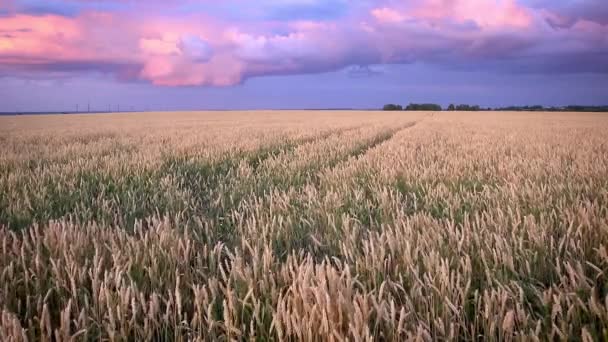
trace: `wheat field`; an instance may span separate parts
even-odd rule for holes
[[[358,112],[254,111],[250,112],[149,113],[0,117],[0,340],[5,341],[144,341],[300,340],[307,341],[449,341],[608,340],[608,115],[579,113],[465,112]]]

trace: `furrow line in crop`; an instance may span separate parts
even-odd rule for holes
[[[416,125],[419,121],[414,121],[406,124],[397,128],[387,130],[382,132],[376,136],[370,141],[364,143],[346,155],[339,159],[334,160],[333,163],[328,164],[328,168],[332,168],[336,167],[341,163],[347,162],[351,159],[356,159],[365,154],[369,151],[394,137],[397,133],[401,131],[412,127]]]
[[[201,204],[209,201],[209,194],[215,191],[227,179],[235,174],[243,160],[255,170],[264,160],[293,150],[301,145],[337,134],[356,129],[357,126],[328,131],[287,142],[262,147],[252,151],[238,152],[221,157],[217,160],[207,160],[186,156],[165,156],[157,170],[133,169],[119,176],[101,170],[80,170],[72,176],[59,176],[45,177],[48,171],[42,170],[37,183],[26,184],[27,188],[21,190],[8,188],[8,180],[0,180],[0,185],[6,194],[0,202],[0,226],[6,226],[14,230],[20,230],[36,223],[45,224],[49,221],[68,217],[76,222],[85,222],[94,221],[131,230],[137,220],[141,220],[154,215],[162,216],[168,212],[196,213]],[[8,177],[10,170],[0,170]],[[18,203],[29,203],[24,206]]]
[[[319,141],[319,144],[307,145],[305,150],[295,150],[271,161],[249,177],[231,185],[231,187],[218,192],[219,197],[203,210],[211,221],[214,232],[218,233],[217,239],[229,245],[233,245],[232,239],[237,235],[234,230],[247,219],[255,216],[255,207],[260,206],[264,208],[271,205],[274,196],[291,192],[302,193],[305,187],[311,184],[318,184],[318,175],[321,170],[333,168],[337,165],[358,156],[390,139],[398,132],[406,128],[413,127],[415,122],[393,129],[381,129],[377,131],[370,137],[362,137],[357,133],[347,136],[343,133],[333,141]],[[297,220],[307,211],[305,210],[298,214]],[[297,203],[291,203],[297,208]],[[265,212],[268,209],[260,209]]]

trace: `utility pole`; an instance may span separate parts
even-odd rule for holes
[[[90,112],[90,101],[88,101],[87,106],[87,112]]]
[[[76,113],[80,112],[79,111],[79,104],[77,104],[76,107]]]

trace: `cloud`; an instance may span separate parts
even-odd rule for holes
[[[398,22],[406,20],[415,21],[422,21],[438,25],[452,22],[461,23],[470,22],[481,28],[499,28],[512,27],[525,28],[531,24],[532,17],[529,11],[512,0],[414,0],[407,2],[399,3],[393,7],[379,7],[372,10],[372,15],[381,22]]]
[[[142,51],[152,56],[159,55],[177,55],[181,53],[181,50],[178,46],[178,42],[169,40],[161,39],[153,39],[143,38],[139,40],[139,46]]]
[[[406,16],[395,10],[387,7],[383,7],[381,8],[374,8],[371,12],[374,18],[380,22],[391,23],[400,22],[405,20]]]
[[[367,78],[383,74],[385,70],[383,70],[377,66],[361,65],[354,65],[349,67],[345,70],[348,76],[352,78]]]
[[[180,49],[184,55],[188,56],[188,58],[196,62],[205,62],[209,60],[213,55],[213,51],[209,43],[197,36],[193,35],[187,35],[182,38],[180,44]]]
[[[545,18],[550,25],[559,28],[565,28],[570,27],[575,23],[579,21],[588,21],[603,25],[608,25],[608,3],[603,0],[568,0],[564,1],[546,0],[527,0],[529,6],[540,12]]]
[[[592,16],[584,5],[567,10],[538,2],[529,5],[511,0],[432,0],[392,1],[334,0],[327,2],[316,0],[264,0],[257,5],[283,14],[273,19],[254,15],[257,9],[243,0],[228,0],[223,6],[241,6],[244,13],[251,13],[250,20],[235,20],[216,15],[210,8],[219,8],[218,2],[190,0],[146,3],[149,13],[139,2],[111,0],[87,2],[74,0],[55,0],[53,14],[27,12],[24,1],[14,1],[8,6],[10,13],[0,18],[0,74],[18,77],[35,74],[53,77],[90,72],[110,73],[122,80],[144,81],[163,86],[228,86],[238,84],[249,78],[270,75],[316,73],[343,69],[354,65],[355,73],[371,75],[369,65],[411,63],[417,61],[438,64],[448,68],[470,69],[484,68],[501,72],[608,72],[608,26],[602,24],[603,13]],[[195,6],[201,11],[179,15],[180,6]],[[299,14],[298,8],[309,8],[316,15]],[[61,13],[64,8],[78,10]]]
[[[91,0],[87,1],[73,0],[8,0],[6,7],[10,12],[15,13],[34,15],[57,15],[73,17],[87,11],[107,11],[105,12],[124,10],[131,8],[131,1],[117,0]]]
[[[195,35],[188,34],[178,37],[166,36],[159,39],[140,39],[139,44],[140,48],[142,69],[138,76],[157,85],[173,86],[186,85],[213,85],[222,86],[235,84],[241,81],[240,72],[241,67],[238,62],[231,57],[220,54],[215,55],[209,43]]]

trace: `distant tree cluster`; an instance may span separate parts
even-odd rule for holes
[[[560,107],[545,107],[541,105],[523,106],[512,106],[496,108],[483,108],[478,105],[459,104],[459,105],[450,104],[447,108],[448,111],[479,111],[483,110],[492,111],[512,111],[561,112],[608,112],[608,106],[590,106],[572,105]],[[438,104],[426,103],[421,104],[411,103],[404,108],[403,106],[396,104],[388,104],[384,105],[383,110],[388,111],[400,111],[404,110],[409,111],[441,111],[442,107]]]
[[[568,106],[564,107],[565,111],[582,112],[608,112],[608,106]]]
[[[588,106],[572,105],[561,107],[545,107],[541,105],[536,105],[532,106],[513,106],[503,107],[494,109],[500,111],[538,111],[561,112],[608,112],[608,106]]]
[[[558,111],[557,107],[546,108],[540,105],[535,105],[531,106],[511,106],[499,108],[494,109],[496,110],[501,111]]]
[[[461,104],[457,105],[451,104],[448,107],[448,111],[477,111],[482,110],[480,106],[476,105]]]
[[[403,107],[401,105],[393,104],[385,104],[383,108],[384,111],[399,111],[403,110]]]
[[[405,109],[405,110],[412,111],[441,111],[442,109],[441,105],[429,103],[421,104],[410,103]]]

